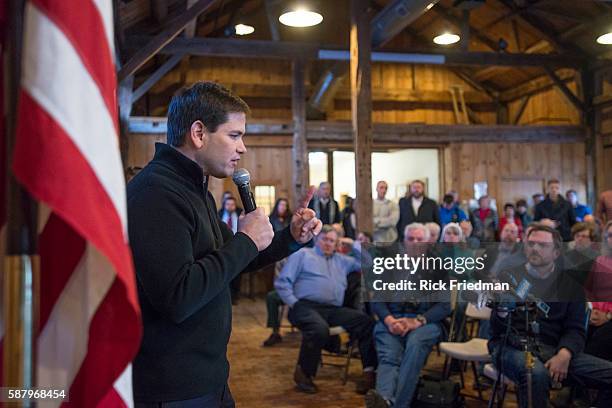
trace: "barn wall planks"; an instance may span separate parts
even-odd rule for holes
[[[518,124],[529,125],[550,125],[573,124],[580,124],[580,115],[573,105],[569,102],[558,88],[552,86],[552,88],[534,95],[530,98]],[[514,118],[522,101],[518,100],[509,104],[509,117]],[[576,82],[571,82],[567,84],[570,90],[576,94]]]
[[[558,144],[504,144],[500,143],[488,144],[462,143],[446,146],[444,156],[446,169],[451,169],[451,175],[444,178],[443,182],[447,183],[451,181],[452,185],[445,185],[445,191],[453,188],[457,190],[463,200],[474,196],[474,183],[484,181],[488,182],[488,194],[498,200],[498,206],[504,206],[500,201],[505,195],[502,190],[504,183],[509,181],[524,182],[540,181],[543,186],[549,178],[558,178],[562,183],[563,191],[571,188],[576,190],[583,201],[585,196],[586,188],[586,175],[584,145],[580,143]],[[525,194],[529,196],[538,191],[529,191]]]
[[[373,122],[402,123],[455,124],[456,122],[452,107],[449,88],[454,85],[459,85],[465,90],[468,107],[473,102],[477,103],[481,108],[474,107],[475,114],[483,124],[495,124],[496,116],[491,98],[473,88],[449,70],[439,66],[429,66],[385,63],[372,65],[372,82],[374,105]],[[172,95],[178,88],[184,77],[186,85],[200,80],[207,80],[219,82],[229,87],[235,87],[237,93],[245,98],[251,105],[253,118],[262,119],[291,119],[290,93],[291,77],[290,63],[286,61],[262,61],[254,59],[214,58],[192,57],[189,64],[189,69],[182,72],[177,69],[170,72],[153,87],[149,94],[141,103],[147,98],[150,106],[155,107],[147,115],[165,115],[166,107]],[[345,79],[334,103],[328,112],[328,120],[350,120],[350,100],[347,80]],[[393,101],[406,101],[402,94],[435,91],[439,95],[425,95],[423,99],[408,99],[413,102],[425,100],[433,106],[425,108],[408,103],[393,105]],[[307,93],[311,91],[320,73],[322,66],[320,62],[309,64],[306,82]],[[277,91],[268,94],[256,91],[257,87],[274,86]],[[380,94],[387,94],[381,104]]]
[[[440,181],[444,191],[456,189],[463,198],[473,197],[474,182],[487,181],[489,185],[489,194],[494,197],[501,196],[501,185],[504,180],[540,180],[544,182],[549,178],[557,178],[561,180],[563,190],[575,188],[584,201],[586,185],[585,152],[583,143],[556,144],[544,143],[520,144],[488,143],[484,144],[468,143],[440,146],[444,166]],[[274,185],[276,189],[276,197],[287,197],[291,200],[291,147],[249,147],[249,139],[246,139],[248,151],[242,158],[240,166],[249,169],[252,175],[253,185]],[[164,141],[164,136],[137,134],[132,134],[130,138],[129,156],[127,167],[142,167],[153,157],[155,141]],[[223,191],[228,190],[235,192],[233,184],[230,179],[214,180],[211,184],[211,190],[218,204]],[[606,170],[610,171],[610,164],[606,163]],[[612,121],[608,122],[612,132]],[[605,150],[609,155],[611,147]]]

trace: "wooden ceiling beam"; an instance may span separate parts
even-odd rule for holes
[[[172,42],[190,22],[211,7],[217,0],[199,0],[199,1],[175,18],[167,28],[154,37],[135,53],[125,65],[123,65],[117,75],[118,82],[122,81],[126,78],[133,75],[134,73],[168,44]]]
[[[582,126],[568,125],[542,126],[488,125],[439,125],[417,124],[393,124],[373,123],[372,128],[374,143],[425,144],[464,143],[564,143],[583,142],[585,138],[585,130]],[[308,142],[324,141],[343,142],[348,142],[352,141],[353,136],[350,122],[315,121],[306,121],[306,131]],[[293,134],[293,126],[292,122],[272,121],[265,121],[257,122],[253,121],[246,126],[247,139],[258,135],[267,136],[280,135],[290,138]],[[165,117],[131,117],[129,123],[130,133],[147,134],[164,134],[167,130]]]
[[[526,13],[519,13],[517,17],[522,22],[527,25],[536,32],[539,36],[544,38],[560,52],[567,52],[584,57],[586,56],[585,51],[573,44],[565,42],[559,38],[559,33],[557,33],[552,25],[546,21],[534,15]],[[497,2],[501,4],[510,11],[518,10],[516,4],[510,0],[497,0]]]
[[[543,67],[546,73],[563,94],[570,103],[575,107],[582,113],[586,113],[586,107],[585,103],[576,96],[567,86],[564,81],[559,78],[553,70],[547,67]]]
[[[291,59],[296,58],[338,60],[348,60],[349,52],[345,50],[321,49],[318,44],[291,42],[209,38],[195,38],[191,39],[175,38],[159,51],[163,54],[173,54],[183,52],[191,55],[248,58],[270,58]],[[569,55],[529,54],[516,54],[485,52],[463,52],[436,49],[432,50],[403,50],[403,52],[372,52],[372,62],[383,62],[440,65],[470,65],[523,66],[580,67],[584,62],[581,58]],[[129,37],[127,45],[132,49],[140,49],[151,41],[151,37]]]
[[[509,90],[501,92],[500,99],[503,102],[511,102],[528,95],[533,95],[550,89],[556,85],[548,75],[544,75],[525,82]],[[556,71],[556,76],[564,83],[574,80],[576,74],[574,70],[566,69]]]

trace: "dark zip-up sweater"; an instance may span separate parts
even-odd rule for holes
[[[154,159],[127,185],[128,211],[130,245],[133,252],[144,331],[141,347],[133,365],[134,399],[139,402],[173,401],[195,398],[221,389],[228,379],[229,365],[226,356],[227,345],[231,331],[231,304],[229,282],[244,270],[254,270],[283,258],[300,247],[292,238],[288,228],[276,233],[272,244],[259,254],[254,243],[247,235],[240,232],[234,235],[219,219],[213,197],[207,189],[208,181],[199,165],[168,145],[157,143]]]

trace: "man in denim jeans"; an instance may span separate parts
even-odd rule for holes
[[[420,372],[432,348],[441,338],[443,331],[441,323],[450,312],[450,303],[418,302],[373,302],[370,306],[379,319],[374,328],[374,334],[379,363],[376,380],[376,390],[370,390],[366,396],[366,408],[409,407],[418,382]],[[403,235],[406,252],[411,256],[420,256],[427,247],[430,232],[423,224],[413,223],[406,227]]]
[[[538,341],[535,351],[535,365],[532,371],[532,407],[548,407],[549,389],[553,383],[571,384],[600,390],[596,406],[601,407],[612,407],[612,363],[584,353],[586,306],[580,289],[575,286],[574,282],[562,269],[557,262],[561,251],[561,238],[558,231],[546,226],[535,226],[528,233],[525,245],[526,264],[502,272],[503,276],[512,276],[517,282],[528,281],[530,285],[530,293],[547,303],[531,309],[539,326],[539,332],[530,334]],[[502,312],[494,310],[491,316],[491,339],[488,346],[493,356],[493,361],[504,374],[518,385],[519,407],[527,407],[527,372],[521,340],[527,337],[524,312]],[[508,331],[508,336],[503,347],[504,337]],[[524,304],[516,304],[519,309]]]

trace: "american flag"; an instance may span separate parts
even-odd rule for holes
[[[28,0],[25,6],[21,83],[19,95],[18,120],[12,168],[17,179],[41,205],[39,251],[41,264],[39,334],[37,339],[36,386],[67,390],[70,407],[133,406],[130,364],[140,345],[141,326],[133,266],[127,239],[127,215],[124,178],[119,148],[116,95],[117,85],[115,73],[112,0]]]

